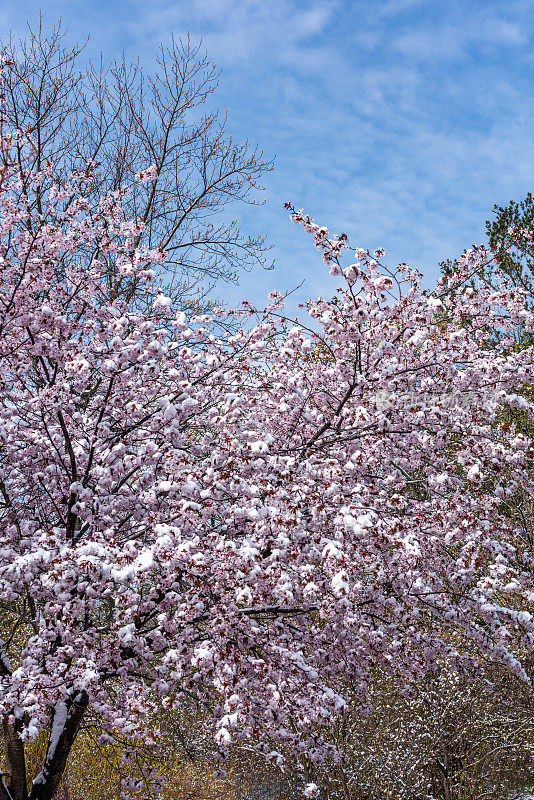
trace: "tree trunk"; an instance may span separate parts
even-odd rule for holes
[[[443,764],[438,761],[437,763],[440,770],[440,779],[442,784],[444,800],[451,800],[450,783],[449,776],[448,759],[447,754],[445,751],[443,760]]]
[[[22,720],[15,719],[14,723],[10,723],[7,716],[3,721],[3,728],[5,755],[5,769],[1,789],[3,796],[1,800],[27,800],[27,784],[24,745],[20,737],[22,726]]]
[[[43,767],[33,783],[29,796],[29,800],[52,800],[57,791],[64,772],[69,754],[78,732],[82,720],[88,705],[88,697],[84,692],[80,692],[55,705],[50,735]]]

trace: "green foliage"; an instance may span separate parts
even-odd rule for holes
[[[522,231],[534,234],[534,196],[529,192],[524,199],[518,202],[511,200],[507,206],[493,205],[493,217],[485,222],[485,227],[489,245],[495,254],[495,258],[477,277],[492,285],[494,280],[494,272],[497,268],[515,285],[524,289],[534,296],[534,242],[527,236],[517,232]],[[439,263],[441,273],[445,276],[451,276],[457,267],[457,261],[449,259]],[[534,298],[528,302],[530,307],[534,307]]]
[[[534,233],[534,196],[529,192],[525,198],[519,202],[512,201],[506,206],[493,205],[494,217],[486,222],[486,229],[489,244],[496,254],[496,261],[498,266],[506,276],[510,278],[514,284],[526,290],[530,294],[534,295],[534,245],[527,237],[510,234],[510,229],[522,229]],[[534,307],[534,299],[528,302],[530,308]],[[491,280],[489,270],[486,279]]]

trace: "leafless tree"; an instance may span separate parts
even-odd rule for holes
[[[92,179],[86,189],[89,199],[128,184],[135,188],[122,199],[127,217],[145,225],[143,230],[134,242],[166,253],[160,281],[186,306],[205,307],[208,293],[218,281],[235,281],[240,271],[265,262],[265,237],[244,236],[230,209],[237,200],[256,204],[261,174],[273,168],[257,147],[234,143],[227,130],[227,118],[211,108],[211,97],[218,84],[219,73],[198,44],[188,39],[171,39],[169,47],[160,46],[154,74],[144,73],[139,62],[129,63],[124,56],[111,64],[85,62],[85,44],[68,47],[60,23],[47,32],[41,18],[35,29],[29,27],[26,39],[17,39],[12,35],[2,44],[4,112],[8,123],[23,133],[17,150],[22,173],[29,168],[43,173],[42,183],[33,185],[23,182],[19,191],[32,210],[32,224],[38,226],[49,219],[48,190],[52,184],[64,184],[73,172],[91,171]],[[113,264],[108,263],[110,292],[124,292]],[[139,184],[134,177],[154,165],[157,180]],[[87,253],[87,258],[106,259],[105,242],[98,252]],[[135,290],[130,281],[127,300],[135,300]]]

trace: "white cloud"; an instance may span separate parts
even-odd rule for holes
[[[311,4],[304,10],[298,8],[295,3],[282,0],[243,0],[237,4],[234,0],[190,0],[190,2],[170,3],[159,0],[139,0],[135,4],[138,9],[137,19],[126,24],[133,35],[141,39],[149,38],[155,41],[167,38],[171,30],[177,34],[189,32],[193,35],[203,39],[213,59],[225,65],[233,65],[248,60],[270,61],[279,59],[283,61],[291,49],[304,43],[307,38],[321,34],[339,5],[338,0],[323,0]]]

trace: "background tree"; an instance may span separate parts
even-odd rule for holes
[[[168,291],[184,305],[191,303],[200,308],[211,288],[219,281],[235,281],[240,270],[264,263],[265,238],[244,235],[231,215],[235,202],[255,202],[261,174],[272,167],[272,162],[264,160],[259,149],[234,142],[227,129],[226,118],[210,105],[220,75],[200,47],[188,39],[171,40],[169,47],[160,46],[156,71],[152,74],[125,59],[111,63],[86,64],[83,45],[67,46],[60,25],[47,32],[41,18],[35,30],[29,27],[27,37],[18,41],[12,36],[1,44],[4,62],[3,78],[4,116],[16,136],[15,151],[21,185],[11,189],[28,211],[22,224],[34,235],[53,210],[47,196],[51,186],[63,187],[73,172],[92,173],[83,193],[91,202],[111,191],[119,193],[127,215],[137,226],[131,247],[143,246],[166,253],[157,270]],[[109,294],[124,292],[123,282],[110,256],[111,236],[105,231],[84,254],[87,267],[95,257],[106,262]],[[137,284],[129,282],[127,300],[136,297]],[[30,185],[25,178],[29,170],[42,176]],[[136,173],[151,179],[143,183],[135,180]]]
[[[504,674],[491,676],[494,683],[493,691],[474,682],[462,681],[457,674],[442,667],[414,682],[411,687],[399,685],[386,674],[378,675],[370,693],[367,713],[363,714],[357,703],[332,725],[326,736],[336,747],[338,757],[317,765],[307,763],[307,776],[319,785],[325,798],[353,800],[492,800],[521,797],[522,787],[532,781],[534,773],[532,702],[520,702],[512,696],[518,691],[526,701],[526,690]]]
[[[504,206],[494,205],[492,218],[485,223],[489,246],[493,255],[484,266],[480,267],[476,277],[485,281],[491,286],[495,286],[503,274],[513,285],[525,290],[525,303],[531,310],[534,304],[534,197],[529,192],[524,199],[518,202],[513,200]],[[453,260],[447,260],[440,263],[442,274],[449,275],[453,273],[457,262]]]
[[[495,264],[515,285],[524,289],[527,293],[526,301],[531,309],[534,304],[534,244],[530,234],[534,233],[534,198],[530,192],[519,203],[512,200],[507,206],[494,205],[493,209],[494,217],[486,222],[486,229],[489,245],[496,253]]]

